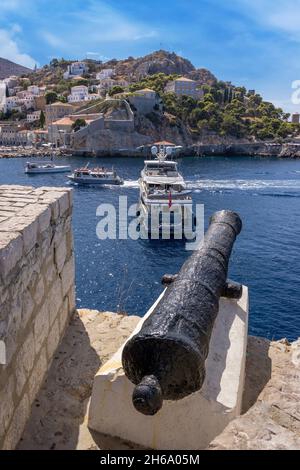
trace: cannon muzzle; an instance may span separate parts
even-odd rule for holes
[[[135,386],[132,399],[135,407],[138,411],[146,415],[155,415],[163,405],[163,400],[178,400],[201,389],[205,378],[205,361],[208,355],[210,338],[216,317],[218,313],[220,296],[228,289],[227,276],[229,259],[236,236],[240,233],[242,226],[241,219],[237,213],[229,211],[221,211],[215,213],[211,218],[209,227],[201,245],[185,263],[160,302],[137,334],[128,341],[124,348],[122,358],[123,368],[127,377]]]

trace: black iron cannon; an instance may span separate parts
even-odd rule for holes
[[[165,294],[150,316],[144,323],[140,332],[130,339],[124,347],[122,358],[123,368],[127,377],[136,386],[133,392],[133,404],[138,411],[146,415],[155,415],[162,406],[164,400],[178,400],[192,393],[201,389],[205,378],[205,361],[208,355],[210,339],[219,308],[219,299],[226,291],[230,294],[231,285],[227,281],[228,264],[234,242],[242,227],[242,221],[237,213],[229,211],[221,211],[215,213],[211,218],[209,227],[206,233],[202,244],[184,264],[179,273],[172,281]]]

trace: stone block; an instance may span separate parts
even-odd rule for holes
[[[21,258],[23,253],[23,241],[21,235],[17,233],[11,232],[6,232],[0,234],[0,276],[4,282],[9,273],[16,265]]]
[[[59,200],[59,204],[60,216],[62,217],[67,211],[70,207],[69,194],[64,192],[60,197]]]
[[[66,236],[64,235],[61,240],[58,246],[56,247],[55,248],[55,261],[58,273],[61,273],[62,270],[66,260],[67,252]]]
[[[132,403],[132,394],[134,386],[126,377],[123,370],[121,361],[123,346],[99,371],[94,380],[93,390],[89,410],[89,427],[98,432],[123,439],[138,444],[147,448],[169,450],[181,449],[186,450],[193,450],[204,449],[241,411],[242,394],[244,385],[244,377],[247,337],[248,307],[248,290],[244,286],[242,298],[238,301],[221,298],[219,312],[212,333],[209,352],[206,362],[206,379],[201,390],[177,402],[165,401],[161,410],[154,416],[144,416],[136,411]],[[151,313],[164,294],[164,292],[141,321],[133,334],[137,333],[145,320]]]
[[[35,306],[32,296],[29,290],[27,289],[26,289],[23,294],[22,316],[22,325],[25,329],[27,325],[33,314]]]
[[[50,255],[46,260],[44,264],[44,270],[46,285],[49,287],[53,282],[57,274],[56,273],[54,262],[54,256],[52,255]]]
[[[5,434],[8,428],[11,419],[13,415],[14,409],[13,395],[15,387],[15,382],[14,377],[15,376],[11,375],[8,380],[5,386],[4,390],[1,390],[0,411],[0,442]]]
[[[57,348],[60,341],[59,320],[57,317],[56,319],[52,326],[51,326],[49,334],[47,340],[47,353],[48,363],[49,365],[52,360],[53,356]]]
[[[35,364],[28,383],[29,397],[30,403],[34,403],[33,402],[43,382],[46,373],[48,368],[48,364],[46,350],[46,346],[42,348],[42,349]]]
[[[3,450],[14,450],[21,436],[26,424],[28,418],[30,413],[30,406],[29,399],[27,394],[25,394],[16,409],[14,414],[8,431],[6,437],[4,441]]]
[[[69,303],[68,298],[65,298],[64,301],[63,305],[60,310],[58,317],[59,321],[59,324],[60,336],[62,336],[65,330],[67,325],[69,322],[70,317],[69,313],[70,313],[69,307]]]
[[[14,217],[0,224],[0,232],[18,232],[22,234],[24,249],[25,253],[28,253],[34,246],[36,242],[37,238],[37,233],[38,223],[34,216],[26,217]]]
[[[51,218],[51,211],[50,207],[46,207],[45,205],[35,204],[29,204],[31,205],[27,205],[21,213],[22,217],[32,217],[38,220],[38,229],[40,233],[41,233],[49,227]]]
[[[47,296],[48,309],[49,321],[50,326],[52,325],[58,314],[59,310],[63,304],[63,299],[62,286],[61,279],[57,278]]]
[[[38,354],[49,332],[49,326],[50,328],[49,322],[48,307],[47,303],[44,303],[42,307],[39,310],[34,321],[34,337],[35,349],[35,353]]]
[[[23,388],[30,375],[31,371],[33,367],[35,356],[35,350],[33,333],[34,332],[30,331],[21,348],[18,354],[16,361],[16,366],[15,370],[16,378],[16,391],[18,396],[21,396]]]
[[[33,296],[33,298],[37,306],[39,306],[42,301],[43,298],[45,293],[45,288],[43,279],[40,275],[34,287]]]
[[[73,257],[68,260],[63,269],[61,275],[62,280],[63,296],[67,295],[68,292],[74,284],[75,282],[75,270],[74,259]]]

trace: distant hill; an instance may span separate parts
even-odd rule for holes
[[[177,54],[161,50],[159,50],[140,58],[135,59],[131,57],[120,61],[111,61],[116,71],[117,75],[122,75],[125,77],[133,77],[139,78],[140,76],[151,75],[159,73],[184,75],[195,70],[195,68],[190,61],[177,55]],[[109,66],[111,62],[109,62],[104,65]]]
[[[33,71],[30,69],[25,67],[8,60],[3,58],[0,58],[0,79],[2,80],[9,77],[13,75],[16,76],[21,76],[21,75],[30,73]]]

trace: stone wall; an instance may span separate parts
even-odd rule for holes
[[[0,186],[0,341],[5,344],[6,356],[5,365],[0,365],[0,449],[13,449],[18,442],[30,413],[30,410],[52,360],[55,351],[75,310],[74,259],[71,223],[72,205],[72,191],[64,188],[38,188],[15,186]]]

